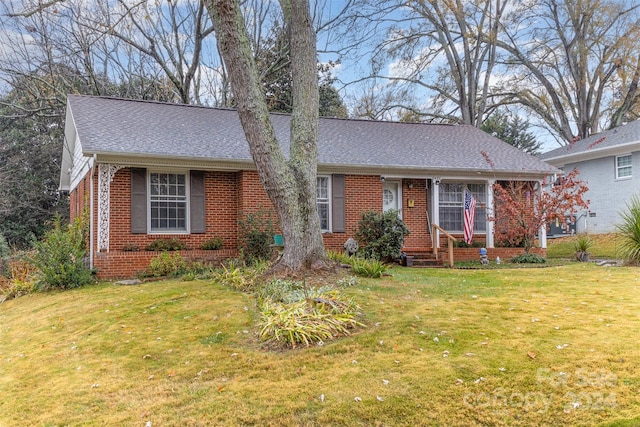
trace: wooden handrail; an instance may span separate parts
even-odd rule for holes
[[[449,267],[453,267],[454,265],[453,246],[453,242],[458,240],[450,234],[445,230],[436,224],[432,224],[432,246],[436,260],[438,259],[438,248],[439,242],[437,241],[438,237],[438,230],[444,234],[447,237],[448,241],[449,263]]]

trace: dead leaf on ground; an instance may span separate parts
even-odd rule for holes
[[[536,354],[532,351],[529,351],[527,354],[529,358],[534,359],[536,358]]]

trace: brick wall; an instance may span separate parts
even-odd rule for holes
[[[403,219],[411,232],[405,239],[404,245],[406,251],[419,250],[425,250],[431,247],[431,236],[428,231],[427,218],[427,195],[426,180],[422,179],[404,179],[402,183],[403,213]],[[410,206],[410,201],[413,201],[413,207]]]
[[[111,184],[110,211],[110,251],[120,251],[126,245],[134,245],[141,249],[143,249],[154,240],[161,238],[177,238],[184,242],[190,249],[198,249],[203,242],[213,238],[219,237],[223,240],[224,248],[235,248],[237,244],[237,215],[238,195],[237,191],[238,173],[232,172],[205,172],[206,232],[202,234],[131,234],[131,212],[130,208],[131,196],[130,169],[124,168],[116,173]]]
[[[98,277],[104,279],[127,278],[135,277],[141,273],[146,273],[152,259],[158,256],[161,252],[148,251],[132,252],[113,251],[106,253],[97,253],[93,262],[98,270]],[[222,249],[213,251],[195,250],[179,251],[180,255],[187,261],[194,261],[206,263],[212,265],[218,265],[226,259],[237,257],[237,252],[233,249]]]
[[[358,222],[363,211],[369,210],[382,211],[382,184],[379,176],[371,176],[345,175],[345,228],[346,232],[336,233],[323,233],[326,250],[343,250],[343,246],[347,239],[354,236],[358,226]]]
[[[86,205],[87,209],[89,207],[90,187],[90,172],[88,172],[78,185],[70,194],[70,216],[71,220],[72,220],[81,215]]]
[[[130,200],[131,196],[130,169],[124,168],[116,173],[111,184],[110,241],[110,252],[99,253],[95,250],[94,264],[101,278],[130,277],[146,269],[156,253],[143,251],[145,247],[154,240],[160,238],[178,238],[186,243],[190,251],[182,251],[183,256],[188,259],[217,262],[224,258],[237,256],[238,219],[241,212],[255,212],[261,207],[273,210],[273,206],[266,194],[255,171],[227,172],[209,171],[205,173],[206,214],[206,232],[202,234],[182,234],[152,235],[131,233]],[[344,242],[355,234],[362,211],[370,209],[377,211],[382,211],[382,184],[379,176],[345,175],[345,211],[346,232],[323,234],[326,249],[342,250]],[[402,200],[403,218],[412,233],[405,240],[405,251],[430,251],[431,240],[427,224],[427,192],[425,179],[403,179],[402,184]],[[71,194],[71,217],[79,215],[90,191],[90,178],[89,174]],[[198,248],[205,241],[215,237],[222,238],[224,246],[222,251],[202,251]],[[478,259],[478,248],[455,248],[456,259]],[[501,256],[506,258],[521,253],[522,249],[512,248],[489,249],[489,257]],[[96,177],[94,181],[94,217],[96,219],[98,190]],[[141,252],[126,252],[121,249],[126,245],[136,245]],[[446,250],[446,238],[441,243],[441,250]],[[94,223],[94,236],[97,236],[97,219]]]

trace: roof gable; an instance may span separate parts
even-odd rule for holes
[[[638,120],[613,129],[602,132],[568,145],[550,151],[542,154],[540,158],[555,165],[564,163],[568,163],[597,158],[606,157],[624,152],[637,151],[640,147],[640,120]]]
[[[248,145],[236,110],[76,95],[69,95],[67,120],[73,120],[78,140],[85,155],[140,156],[147,158],[175,158],[205,161],[227,161],[252,164]],[[411,169],[427,172],[448,171],[475,172],[479,171],[507,173],[548,175],[557,171],[554,167],[472,126],[387,122],[326,118],[319,118],[318,166],[335,167],[355,167]],[[272,113],[271,118],[279,142],[286,156],[289,152],[289,137],[290,115]]]

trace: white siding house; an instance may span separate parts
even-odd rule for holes
[[[577,213],[576,232],[606,233],[615,231],[615,225],[620,222],[620,212],[625,209],[627,203],[633,195],[640,195],[640,121],[635,121],[576,142],[570,145],[556,149],[541,155],[541,159],[567,172],[577,168],[580,173],[579,178],[587,182],[589,189],[585,197],[590,200],[590,210]]]

